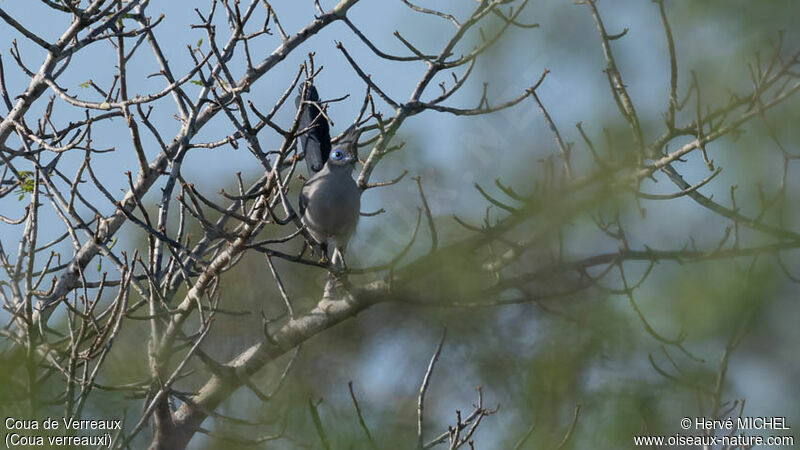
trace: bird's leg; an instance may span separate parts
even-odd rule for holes
[[[341,284],[341,283],[338,277],[341,274],[339,262],[341,255],[338,250],[338,247],[334,246],[333,252],[331,256],[331,262],[332,266],[327,274],[323,297],[326,298],[331,297],[335,294],[337,286]],[[323,256],[324,257],[326,255],[327,251]]]
[[[323,264],[327,262],[328,258],[327,256],[328,252],[328,248],[327,243],[317,243],[313,241],[305,241],[303,244],[303,248],[301,251],[301,257],[306,250],[306,249],[310,249],[310,255],[315,258],[319,253],[318,263]]]
[[[341,281],[340,278],[344,273],[346,269],[346,267],[342,253],[339,247],[335,247],[331,256],[331,263],[332,267],[330,268],[328,276],[329,280]]]
[[[347,269],[345,261],[343,255],[342,251],[339,247],[335,247],[333,253],[332,257],[332,261],[337,267],[340,271],[344,271]]]
[[[321,263],[325,263],[327,259],[328,251],[328,244],[324,242],[320,244],[321,253],[319,262]]]
[[[336,245],[335,244],[331,257],[331,262],[332,266],[328,273],[323,297],[328,297],[332,296],[338,288],[347,285],[346,274],[347,267],[343,255],[343,249]]]

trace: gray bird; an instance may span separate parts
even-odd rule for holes
[[[327,161],[321,170],[310,176],[301,189],[299,203],[300,216],[310,235],[327,253],[327,247],[333,247],[332,262],[341,268],[345,268],[343,253],[349,240],[355,231],[360,211],[360,191],[352,177],[352,173],[357,157],[357,133],[354,126],[345,135],[343,144],[332,150]]]

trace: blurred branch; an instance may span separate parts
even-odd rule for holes
[[[424,412],[424,398],[429,386],[430,380],[439,357],[447,334],[447,329],[445,328],[436,350],[431,358],[423,378],[418,397],[417,404],[417,449],[423,448],[424,424],[423,414]]]
[[[366,424],[357,400],[353,388],[353,384],[351,380],[348,384],[348,387],[353,405],[356,411],[358,418],[359,424],[362,429],[363,430],[369,444],[372,449],[378,449],[369,430]]]
[[[326,434],[323,428],[319,415],[317,408],[320,403],[322,403],[321,399],[315,403],[312,399],[309,399],[308,402],[309,409],[312,416],[313,420],[316,430],[321,442],[324,449],[329,450],[331,448]]]
[[[573,433],[577,424],[581,407],[581,404],[575,404],[573,419],[567,431],[559,445],[555,448],[558,450],[565,448]]]

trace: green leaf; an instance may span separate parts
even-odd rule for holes
[[[196,46],[197,48],[201,47],[203,40],[203,38],[201,38],[197,41]]]
[[[87,81],[78,85],[81,88],[88,88],[90,85],[90,80],[87,80]]]
[[[32,178],[32,171],[19,171],[18,174],[20,183],[16,191],[19,195],[17,200],[22,201],[27,193],[32,193],[34,188],[34,181]]]
[[[190,83],[195,84],[201,86],[203,86],[203,83],[201,81],[197,80],[190,80]]]

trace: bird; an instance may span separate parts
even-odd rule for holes
[[[304,135],[301,139],[309,173],[309,177],[300,190],[299,201],[299,215],[311,238],[322,247],[325,254],[330,246],[332,249],[331,262],[340,269],[346,269],[343,253],[356,228],[360,210],[360,190],[351,175],[358,159],[357,152],[358,129],[354,126],[349,127],[335,149],[331,144],[327,124],[323,118],[324,126],[308,128],[309,138]],[[306,90],[307,98],[319,99],[316,90],[310,85]],[[304,115],[306,111],[301,111],[301,121],[306,120],[313,124],[316,117]],[[312,97],[308,96],[308,91],[312,91]]]
[[[346,145],[333,149],[323,168],[308,179],[301,188],[299,202],[301,219],[312,238],[321,245],[327,254],[327,247],[332,247],[333,251],[331,259],[334,265],[342,269],[346,268],[343,256],[344,251],[355,230],[359,218],[360,204],[360,191],[352,175],[357,157],[355,150],[355,139],[351,130],[346,135]]]

